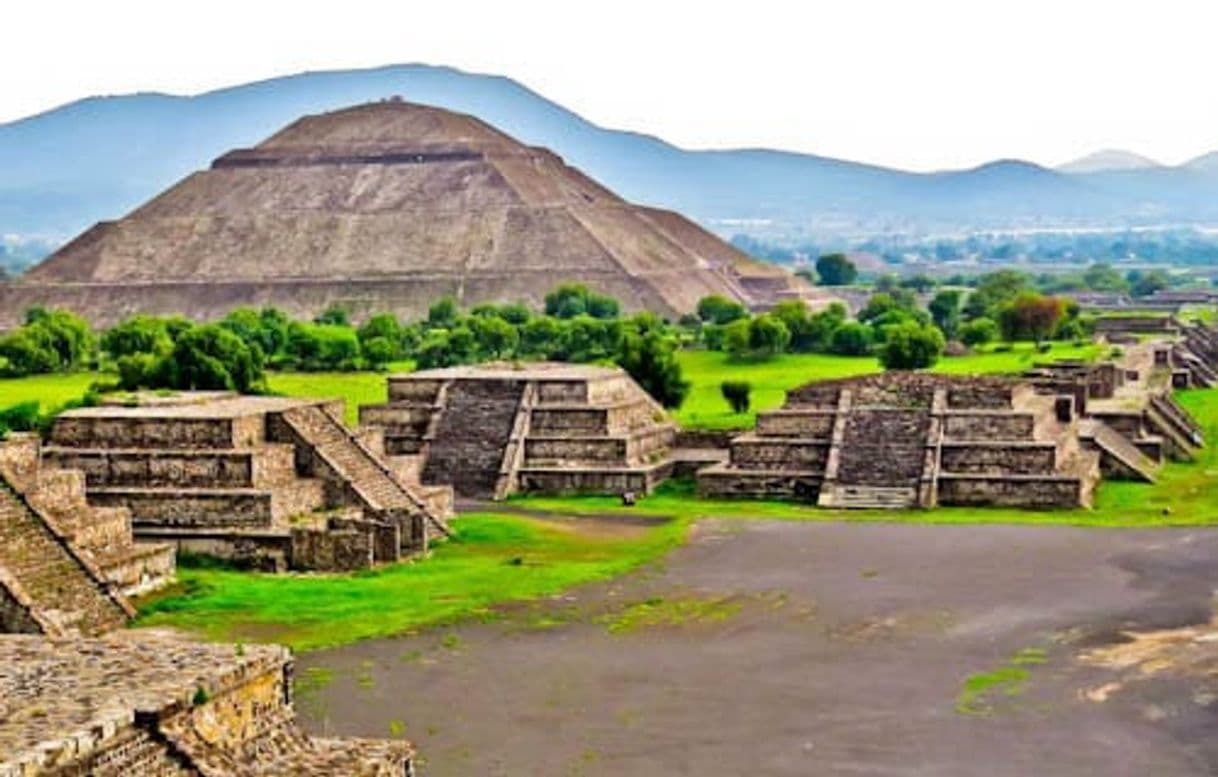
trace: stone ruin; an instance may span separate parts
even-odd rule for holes
[[[647,309],[672,319],[693,310],[701,297],[717,293],[751,308],[766,308],[783,299],[803,298],[820,307],[836,298],[775,265],[758,261],[680,214],[630,203],[543,148],[530,147],[471,116],[407,102],[378,102],[301,118],[255,147],[230,151],[123,217],[95,225],[12,282],[0,285],[0,328],[19,325],[22,312],[35,305],[70,308],[102,327],[133,313],[184,315],[194,320],[216,319],[235,307],[276,305],[295,318],[310,319],[332,305],[344,307],[357,319],[388,311],[405,318],[423,317],[432,301],[450,295],[467,308],[483,302],[524,301],[538,306],[558,281],[578,282],[619,299],[631,310]]]
[[[267,569],[349,571],[425,551],[431,538],[446,533],[452,491],[405,481],[376,453],[374,440],[360,439],[341,422],[342,403],[272,397],[239,396],[220,392],[185,392],[164,397],[144,396],[131,406],[113,404],[69,411],[58,418],[40,457],[51,466],[82,471],[90,505],[127,509],[137,540],[171,543],[181,551],[204,553]]]
[[[995,378],[962,378],[919,373],[888,373],[880,375],[815,383],[790,391],[781,410],[759,413],[755,431],[732,439],[729,460],[698,472],[698,492],[708,496],[781,498],[812,502],[825,508],[901,508],[946,505],[1001,505],[1043,507],[1072,507],[1090,504],[1099,475],[1099,453],[1079,443],[1079,419],[1071,403],[1037,393],[1032,385]]]
[[[1153,470],[1166,459],[1191,460],[1205,443],[1202,429],[1173,396],[1174,389],[1201,388],[1215,385],[1215,368],[1218,364],[1218,338],[1208,327],[1196,326],[1185,329],[1183,337],[1145,341],[1125,346],[1122,355],[1114,361],[1095,363],[1067,361],[1038,365],[1023,376],[1041,391],[1071,396],[1086,420],[1083,435],[1118,435],[1138,450],[1141,459],[1122,462],[1110,457],[1104,460],[1104,474],[1115,476],[1130,475],[1130,466],[1153,478]]]
[[[513,364],[502,363],[422,371],[389,378],[389,403],[361,408],[360,423],[383,434],[385,452],[404,470],[416,472],[424,484],[451,484],[458,496],[501,499],[515,492],[645,494],[672,471],[670,452],[676,430],[661,406],[620,369],[551,363]]]
[[[312,738],[300,730],[293,707],[292,659],[288,649],[272,645],[199,644],[157,632],[137,631],[92,638],[60,639],[23,635],[0,635],[0,777],[34,777],[38,775],[93,775],[100,777],[195,775],[202,777],[233,777],[261,775],[350,775],[354,777],[410,777],[413,773],[414,748],[404,741]]]

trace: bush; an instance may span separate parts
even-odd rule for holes
[[[744,318],[748,315],[744,307],[740,304],[720,295],[710,295],[701,299],[697,305],[697,315],[704,322],[719,325],[725,325]]]
[[[288,363],[299,369],[307,371],[336,370],[349,370],[357,367],[360,354],[360,345],[355,331],[346,326],[313,324],[295,322],[289,327],[287,341],[284,350]]]
[[[895,370],[923,369],[932,366],[943,352],[945,341],[939,329],[933,326],[910,321],[890,327],[887,332],[886,340],[879,352],[880,363],[887,369]]]
[[[859,322],[848,322],[843,324],[834,331],[830,341],[829,350],[835,354],[850,356],[861,356],[870,353],[873,340],[872,327]]]
[[[987,344],[997,339],[1000,333],[998,325],[989,318],[981,317],[967,323],[960,328],[960,340],[967,346],[974,347]]]
[[[741,414],[747,412],[750,407],[751,384],[746,381],[726,380],[721,383],[720,387],[721,393],[734,413]]]
[[[849,285],[854,282],[857,277],[857,267],[843,254],[838,253],[820,256],[816,263],[816,271],[822,285],[831,286]]]
[[[682,404],[692,385],[684,378],[682,370],[675,356],[675,344],[656,330],[643,334],[631,332],[622,337],[616,361],[640,386],[665,407],[677,408]]]
[[[244,393],[251,391],[262,380],[264,367],[259,350],[251,348],[235,334],[217,324],[207,324],[194,327],[180,335],[171,354],[159,362],[153,375],[149,376],[148,387],[190,390],[232,390]]]
[[[40,404],[36,399],[14,405],[0,410],[0,427],[7,431],[28,432],[35,431],[40,428]]]

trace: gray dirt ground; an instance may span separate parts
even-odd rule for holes
[[[897,775],[913,777],[1076,775],[1201,775],[1218,773],[1217,688],[1208,632],[1160,635],[1131,644],[1121,631],[1148,632],[1210,622],[1218,565],[1218,530],[1115,531],[1050,527],[708,522],[661,566],[551,602],[514,608],[499,622],[467,625],[412,637],[374,641],[303,656],[298,663],[300,710],[312,731],[372,736],[403,734],[419,746],[425,775]],[[701,614],[678,624],[623,621],[648,599],[660,613],[672,601]],[[1027,677],[968,696],[965,681],[997,670]]]

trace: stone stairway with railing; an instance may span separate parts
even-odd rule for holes
[[[846,417],[838,465],[832,476],[832,488],[823,490],[820,504],[827,507],[859,509],[899,509],[915,506],[918,501],[918,484],[924,468],[924,454],[929,423],[929,412],[924,409],[855,408]]]
[[[489,498],[494,496],[526,385],[524,381],[473,381],[457,380],[448,385],[442,413],[429,431],[426,460],[422,472],[422,482],[432,484],[450,484],[457,495],[469,498]]]
[[[398,522],[411,518],[411,526],[403,526],[402,541],[404,545],[413,538],[419,539],[419,532],[448,534],[445,516],[437,514],[418,496],[348,428],[326,408],[320,405],[304,405],[285,411],[279,416],[290,431],[290,441],[311,451],[321,463],[311,462],[312,473],[346,492],[348,498],[368,513],[371,518]]]
[[[1080,439],[1100,451],[1102,467],[1107,474],[1118,475],[1128,479],[1139,479],[1149,482],[1155,482],[1158,467],[1157,463],[1146,455],[1129,440],[1098,419],[1085,419],[1080,422]]]
[[[4,479],[0,478],[0,598],[0,630],[40,631],[55,636],[71,634],[97,635],[123,626],[135,612],[113,586],[105,581],[100,571],[81,557],[64,536],[58,533],[33,506]]]

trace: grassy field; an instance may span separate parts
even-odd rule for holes
[[[92,383],[100,376],[96,373],[40,375],[16,379],[0,379],[0,408],[30,401],[39,401],[45,410],[58,407],[71,400],[78,399],[86,393]]]
[[[272,393],[294,397],[342,397],[346,402],[346,421],[353,426],[358,423],[358,408],[362,405],[383,403],[387,401],[387,377],[391,374],[410,371],[414,368],[411,362],[390,364],[386,372],[335,372],[307,373],[267,372],[267,387]]]
[[[197,633],[211,639],[234,641],[275,641],[306,650],[401,633],[462,619],[490,616],[493,605],[555,594],[581,584],[617,576],[661,556],[684,541],[687,521],[660,521],[650,525],[619,526],[576,521],[541,521],[496,514],[467,514],[458,520],[459,538],[439,544],[424,562],[399,564],[356,575],[257,574],[199,565],[180,566],[179,583],[173,590],[138,603],[141,614],[137,626],[172,626]]]

